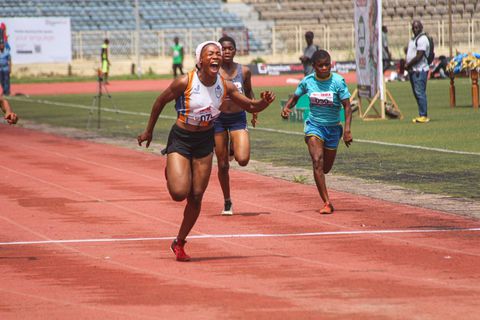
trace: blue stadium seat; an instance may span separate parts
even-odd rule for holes
[[[7,17],[53,17],[62,16],[71,17],[71,27],[73,31],[99,31],[81,33],[82,39],[89,39],[90,43],[82,43],[85,48],[94,55],[98,55],[98,35],[105,31],[126,30],[135,30],[136,26],[134,12],[135,0],[70,0],[3,0],[0,6],[0,16]],[[205,41],[212,37],[212,28],[223,30],[240,29],[245,27],[243,22],[237,15],[222,11],[222,0],[197,0],[179,1],[139,0],[140,26],[142,30],[170,30],[165,32],[165,38],[180,32],[184,33],[186,29],[198,30],[192,33],[192,42]],[[143,37],[142,44],[145,53],[153,53],[159,50],[157,40]],[[251,48],[261,47],[261,43],[257,41],[250,34]]]

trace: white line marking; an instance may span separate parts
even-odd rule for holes
[[[408,148],[415,149],[419,149],[423,150],[440,152],[444,153],[448,153],[466,155],[473,155],[480,156],[480,152],[470,152],[453,150],[437,148],[428,147],[413,145],[402,144],[396,143],[392,143],[379,141],[371,140],[355,139],[356,142],[358,142],[374,144],[390,146]]]
[[[438,148],[427,147],[415,145],[403,144],[361,139],[356,139],[353,141],[357,142],[380,145],[413,149],[431,151],[445,153],[465,155],[471,155],[480,156],[480,152],[472,152],[453,150]],[[10,97],[9,99],[14,100],[39,103],[57,106],[63,106],[88,110],[92,110],[92,107],[83,105],[57,102],[45,100],[14,97]],[[269,132],[303,136],[304,132],[297,132],[277,129],[265,128],[254,128],[249,125],[249,130],[255,130]],[[102,111],[123,114],[149,117],[150,113],[128,111],[106,108],[102,108]],[[158,117],[166,119],[175,119],[177,117],[161,115]]]
[[[276,234],[214,234],[192,235],[187,238],[191,239],[209,239],[232,238],[259,238],[282,237],[310,237],[325,236],[348,235],[377,234],[399,234],[422,233],[469,232],[480,231],[480,227],[478,228],[457,228],[435,229],[420,229],[380,230],[335,231],[325,232],[312,232],[298,233]],[[173,240],[176,237],[169,236],[164,237],[124,238],[83,239],[63,240],[28,241],[8,242],[0,242],[0,245],[8,246],[17,245],[48,244],[73,243],[116,242],[149,241]]]
[[[358,139],[354,138],[354,142],[356,142],[373,144],[397,147],[425,150],[428,151],[432,151],[446,153],[466,155],[471,155],[480,156],[480,152],[472,152],[453,150],[437,148],[427,147],[415,145],[402,144],[396,143],[385,142],[372,140]],[[267,128],[256,128],[249,126],[249,130],[255,130],[275,133],[279,133],[293,135],[298,135],[302,136],[305,134],[302,132],[296,132],[284,130]]]
[[[14,100],[39,103],[49,105],[64,107],[68,107],[87,110],[91,110],[95,108],[95,107],[77,104],[58,102],[51,101],[47,100],[36,99],[32,99],[16,97],[9,97],[10,100]],[[102,111],[116,113],[120,114],[135,115],[150,117],[150,113],[138,112],[128,111],[108,108],[102,107]],[[176,117],[170,116],[161,115],[160,118],[171,119],[176,119]]]

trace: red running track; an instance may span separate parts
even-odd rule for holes
[[[13,84],[11,89],[12,95],[18,94],[33,95],[75,94],[90,93],[95,93],[98,89],[98,83],[93,82],[76,82],[54,83]],[[110,92],[127,92],[150,91],[162,91],[173,81],[170,79],[164,79],[162,80],[131,80],[111,81],[107,87]],[[289,79],[302,79],[301,75],[281,75],[277,76],[252,76],[252,85],[255,87],[262,87],[295,86],[295,84],[290,82]],[[342,74],[348,83],[352,83],[356,80],[354,72],[347,74]]]
[[[235,215],[231,217],[219,216],[223,200],[214,170],[204,201],[203,210],[186,248],[194,260],[186,263],[175,262],[169,246],[180,222],[184,203],[173,202],[168,196],[163,175],[165,158],[147,152],[76,140],[0,124],[0,135],[3,140],[0,187],[0,319],[478,319],[480,292],[480,228],[480,222],[469,218],[332,191],[331,195],[338,210],[331,216],[319,216],[320,202],[315,187],[233,170],[231,174]],[[230,235],[225,238],[216,238],[212,235]]]

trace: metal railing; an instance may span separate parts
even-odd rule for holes
[[[325,25],[316,24],[312,25],[300,25],[274,26],[271,31],[272,39],[270,47],[263,48],[263,52],[273,55],[298,54],[302,52],[305,45],[304,35],[306,31],[313,31],[315,35],[314,43],[327,50],[337,50],[347,52],[347,57],[354,59],[355,36],[353,24],[329,24]],[[170,48],[173,43],[173,38],[177,35],[184,46],[185,54],[193,54],[197,44],[207,40],[217,39],[224,34],[232,36],[236,41],[239,54],[251,54],[251,42],[247,28],[238,29],[206,28],[202,29],[143,30],[140,32],[139,47],[139,54],[144,57],[162,57],[170,55]],[[110,56],[121,58],[131,58],[136,56],[136,31],[82,31],[72,32],[73,59],[97,59],[100,54],[100,49],[104,38],[110,38]],[[480,20],[475,19],[460,21],[456,21],[453,26],[453,50],[468,52],[479,50],[480,40]],[[402,57],[404,48],[412,35],[410,23],[406,22],[399,24],[386,24],[389,30],[388,37],[390,50],[395,57]],[[437,52],[448,52],[449,44],[448,21],[424,21],[424,30],[430,34],[434,39]]]
[[[272,54],[276,55],[280,54],[301,53],[305,46],[304,33],[307,31],[313,31],[315,35],[314,42],[318,46],[327,50],[339,50],[351,52],[353,55],[355,44],[354,24],[349,25],[341,24],[332,24],[324,25],[314,24],[312,25],[300,25],[274,26],[272,32]],[[457,50],[471,51],[480,50],[479,46],[480,42],[480,20],[476,19],[456,21],[453,26],[452,38],[454,52]],[[412,36],[410,21],[399,24],[386,24],[389,30],[388,34],[389,46],[395,55],[404,56],[403,50]],[[424,31],[428,32],[433,38],[436,46],[436,50],[443,52],[448,51],[449,46],[448,21],[423,21]]]
[[[171,54],[170,48],[173,44],[174,37],[179,37],[181,43],[184,47],[185,54],[193,54],[198,43],[209,40],[218,40],[224,33],[232,36],[237,41],[237,50],[241,54],[248,54],[249,46],[248,34],[246,29],[204,28],[206,29],[171,29],[154,31],[152,30],[142,30],[139,34],[139,55],[146,57],[163,57]],[[132,58],[137,55],[136,42],[137,33],[134,31],[126,31],[118,30],[116,31],[82,31],[72,32],[72,50],[74,59],[95,59],[100,57],[100,49],[104,39],[108,38],[110,42],[110,56],[118,58]]]

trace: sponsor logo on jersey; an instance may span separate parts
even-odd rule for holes
[[[329,91],[325,92],[313,92],[310,96],[310,102],[312,106],[321,106],[319,107],[328,106],[333,106],[333,100],[334,96],[333,92]]]
[[[197,86],[193,88],[192,93],[193,94],[200,94],[200,84],[197,84]]]
[[[223,94],[223,90],[221,86],[219,85],[221,84],[218,84],[215,89],[215,94],[217,98],[220,98]]]

